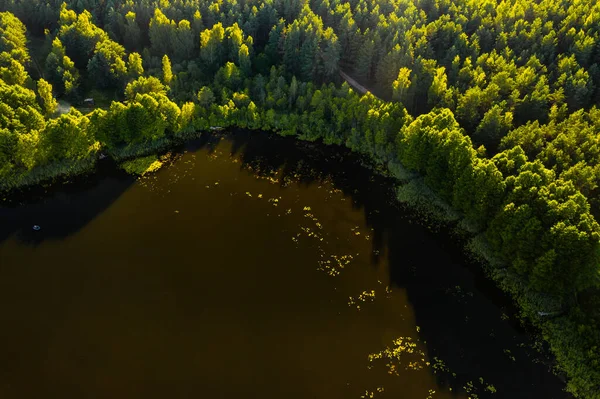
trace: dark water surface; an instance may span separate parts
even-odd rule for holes
[[[104,164],[98,174],[25,202],[0,208],[0,398],[268,398],[278,399],[397,398],[565,398],[561,384],[527,347],[530,339],[509,319],[510,303],[462,256],[460,246],[444,232],[432,233],[394,203],[391,183],[362,167],[356,157],[337,150],[256,133],[237,132],[222,138],[212,136],[183,148],[172,165],[138,181]]]

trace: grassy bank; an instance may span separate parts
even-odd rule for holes
[[[130,174],[135,175],[142,176],[146,174],[154,172],[158,170],[163,166],[164,162],[156,155],[148,155],[150,156],[141,157],[133,159],[123,162],[120,166],[123,170]]]
[[[0,183],[0,193],[6,196],[10,195],[14,191],[22,189],[34,185],[47,184],[64,180],[70,177],[74,177],[93,172],[97,161],[97,154],[93,153],[89,157],[79,160],[65,160],[37,167],[27,172],[16,173],[4,176]]]
[[[151,142],[137,144],[114,148],[112,149],[107,149],[106,153],[117,162],[125,161],[144,156],[157,154],[179,143],[178,141],[173,140],[166,138],[161,138],[161,139]]]

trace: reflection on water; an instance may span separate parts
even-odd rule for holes
[[[170,166],[134,181],[118,172],[107,172],[84,183],[17,207],[0,209],[11,222],[0,226],[0,312],[4,326],[0,331],[0,398],[233,398],[250,397],[273,398],[564,398],[560,384],[527,348],[527,337],[510,323],[497,292],[468,268],[460,250],[445,233],[432,233],[395,205],[390,183],[360,166],[359,160],[346,153],[256,133],[239,132],[224,139],[213,138],[192,144],[174,157]],[[34,222],[44,227],[38,233],[29,231]]]

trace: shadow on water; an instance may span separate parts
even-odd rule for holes
[[[96,173],[78,177],[67,183],[55,185],[50,188],[39,186],[11,195],[7,200],[0,204],[0,243],[13,236],[23,243],[33,246],[39,245],[46,240],[63,239],[79,231],[109,207],[114,202],[134,183],[135,179],[118,170],[111,161],[107,160],[98,164]],[[40,231],[34,230],[32,226],[40,226]]]
[[[344,149],[251,132],[238,131],[225,136],[233,142],[233,152],[241,155],[243,169],[250,166],[255,173],[267,175],[282,169],[282,182],[288,177],[303,184],[318,184],[324,180],[329,180],[346,195],[351,197],[354,208],[363,209],[367,224],[374,229],[372,239],[372,257],[374,268],[379,262],[378,255],[386,247],[390,266],[390,280],[393,286],[405,289],[414,310],[421,341],[425,343],[429,357],[442,359],[456,378],[450,378],[442,373],[436,376],[440,386],[451,386],[455,392],[464,392],[464,386],[470,382],[479,385],[478,397],[509,398],[567,398],[571,396],[561,391],[565,385],[543,364],[541,355],[531,349],[533,337],[526,332],[513,317],[516,311],[510,299],[484,276],[480,266],[465,256],[463,242],[452,234],[451,228],[430,229],[423,226],[418,216],[399,205],[395,199],[393,180],[375,174],[364,165],[364,159]],[[481,390],[489,383],[498,388],[498,393],[492,394]],[[202,144],[206,148],[213,148],[217,139],[213,138]]]
[[[136,179],[120,170],[112,160],[107,159],[98,163],[95,172],[59,183],[31,187],[19,192],[13,192],[4,199],[0,197],[0,244],[10,237],[15,237],[18,241],[27,245],[36,246],[46,240],[63,239],[78,232],[103,212],[134,184]],[[184,150],[195,151],[203,149],[212,152],[219,143],[221,135],[204,135],[199,139],[174,149],[173,153]],[[246,140],[236,141],[238,149],[245,145],[250,136]],[[35,231],[33,226],[39,226],[41,230]]]
[[[236,131],[230,134],[207,135],[182,147],[180,151],[214,150],[223,136],[231,140],[233,153],[240,156],[243,168],[251,167],[254,173],[267,175],[279,172],[283,185],[288,179],[307,185],[329,180],[351,198],[354,208],[363,210],[367,224],[374,229],[372,237],[372,257],[374,268],[380,263],[379,252],[389,257],[391,286],[404,289],[413,307],[421,341],[425,344],[430,359],[439,357],[457,377],[450,379],[442,375],[437,376],[439,385],[450,385],[455,392],[464,392],[464,385],[481,377],[498,388],[498,393],[489,396],[495,398],[567,398],[567,394],[561,393],[562,383],[548,371],[548,367],[533,361],[532,350],[517,344],[528,343],[528,335],[515,324],[502,319],[503,314],[514,311],[510,301],[481,272],[481,268],[465,259],[460,241],[445,230],[434,232],[418,223],[418,217],[396,203],[392,179],[376,175],[364,166],[361,157],[346,150],[258,132]],[[114,165],[108,163],[100,166],[97,174],[78,180],[73,184],[58,187],[47,192],[29,191],[13,203],[0,206],[0,243],[16,234],[19,240],[34,246],[45,240],[64,238],[79,231],[116,201],[136,180],[115,169]],[[32,225],[40,225],[42,230],[33,232]],[[478,396],[483,399],[487,393],[479,391]]]

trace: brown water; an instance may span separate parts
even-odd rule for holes
[[[566,398],[560,383],[527,347],[528,337],[510,322],[508,301],[468,263],[457,244],[445,232],[432,233],[394,203],[391,183],[373,174],[348,153],[255,133],[238,132],[224,139],[210,138],[186,147],[171,165],[151,176],[136,180],[105,165],[98,174],[37,197],[32,194],[21,205],[0,207],[0,398],[365,398]],[[43,228],[37,232],[30,229],[35,223]]]

